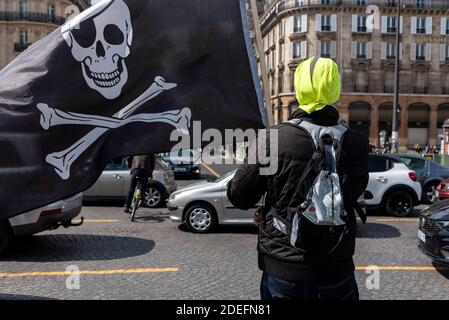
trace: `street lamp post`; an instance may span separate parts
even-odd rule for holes
[[[398,115],[399,93],[400,83],[399,85],[400,77],[400,57],[399,59],[400,51],[400,24],[401,4],[401,0],[397,0],[396,28],[396,40],[395,71],[395,76],[394,95],[393,108],[392,129],[392,133],[391,138],[392,136],[391,152],[393,153],[397,152],[399,136],[398,133]]]

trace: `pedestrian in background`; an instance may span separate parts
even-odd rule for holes
[[[338,101],[340,96],[340,76],[337,65],[330,59],[316,57],[307,60],[298,66],[295,75],[295,89],[300,108],[292,116],[290,121],[270,128],[278,131],[278,171],[272,175],[260,175],[260,164],[243,164],[228,185],[228,197],[235,207],[242,209],[251,209],[264,195],[265,201],[263,208],[257,212],[259,224],[258,249],[258,264],[263,273],[261,284],[261,296],[262,300],[281,299],[346,299],[357,300],[359,296],[355,276],[353,258],[356,234],[356,211],[366,219],[356,202],[363,193],[368,183],[368,156],[369,148],[368,137],[362,133],[346,129],[342,142],[340,155],[336,162],[346,217],[342,218],[346,224],[344,233],[334,225],[320,229],[331,237],[338,235],[337,245],[329,250],[324,248],[329,244],[318,240],[307,245],[318,250],[312,251],[301,250],[297,245],[303,236],[312,236],[308,230],[318,230],[319,226],[312,226],[304,219],[291,222],[293,213],[307,201],[306,195],[311,193],[310,186],[318,175],[310,176],[309,169],[317,150],[311,135],[300,124],[321,128],[338,128],[339,112],[332,104]],[[333,149],[332,143],[322,147]],[[308,210],[312,213],[315,208],[309,206]],[[326,199],[317,199],[324,205]],[[332,215],[335,209],[332,201]],[[293,228],[298,231],[294,235]]]

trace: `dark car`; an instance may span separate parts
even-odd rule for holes
[[[392,155],[407,165],[409,169],[414,171],[418,177],[418,181],[421,183],[422,189],[422,194],[421,201],[424,203],[431,204],[438,199],[436,190],[438,185],[445,179],[449,178],[449,168],[440,165],[432,161],[424,159],[418,155],[402,154],[394,154]]]
[[[420,219],[418,231],[419,248],[423,253],[436,262],[445,264],[449,264],[449,200],[445,200],[436,203],[425,209],[420,214]]]

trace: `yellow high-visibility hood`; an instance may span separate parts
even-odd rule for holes
[[[337,64],[332,59],[317,57],[312,57],[299,65],[295,71],[294,84],[297,100],[300,106],[299,107],[309,114],[316,111],[323,109],[326,105],[330,105],[336,102],[340,99],[340,75]]]

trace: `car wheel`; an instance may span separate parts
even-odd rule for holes
[[[214,208],[210,205],[203,203],[205,204],[198,204],[194,205],[187,210],[185,217],[185,222],[187,227],[191,232],[198,233],[206,233],[211,231],[215,228],[218,223],[217,215]]]
[[[147,207],[152,208],[156,208],[160,206],[162,206],[161,205],[165,199],[165,193],[160,186],[152,185],[145,190],[144,197],[144,203]]]
[[[424,187],[423,194],[423,199],[422,199],[424,203],[431,204],[439,199],[437,197],[436,194],[436,189],[438,185],[438,183],[429,183]]]
[[[406,191],[400,190],[398,191],[394,191],[387,197],[385,205],[385,209],[387,213],[393,216],[398,217],[403,217],[407,216],[413,212],[414,206],[414,201],[412,195]]]
[[[1,221],[0,219],[0,254],[5,250],[8,245],[10,237],[10,231],[8,225],[5,221]]]

